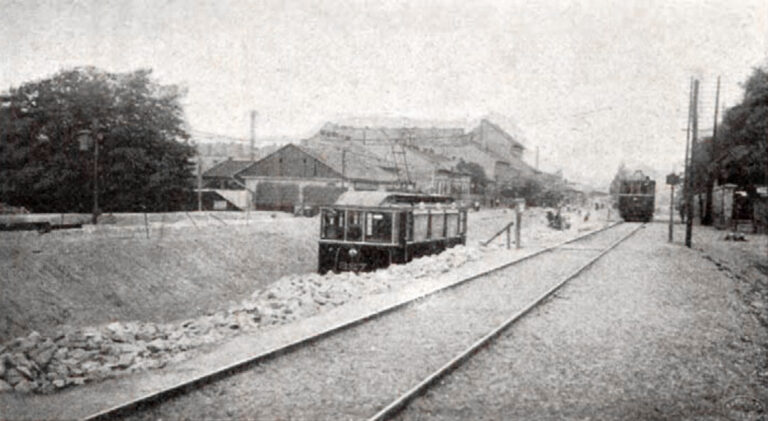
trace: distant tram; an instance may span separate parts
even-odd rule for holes
[[[628,222],[649,222],[652,220],[655,207],[655,181],[644,175],[641,171],[637,171],[634,175],[627,179],[621,181],[618,197],[618,207],[621,218]]]
[[[417,257],[441,252],[447,248],[466,243],[467,209],[457,206],[453,199],[445,196],[377,191],[350,191],[342,194],[333,206],[321,208],[318,273],[324,274],[329,271],[339,272],[346,271],[370,271],[389,266],[393,263],[406,263]]]

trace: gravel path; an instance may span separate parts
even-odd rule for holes
[[[431,419],[461,420],[536,419],[648,419],[735,420],[764,419],[768,403],[768,391],[760,379],[764,353],[754,336],[756,320],[746,311],[735,291],[736,284],[695,251],[666,243],[666,226],[651,224],[559,292],[558,298],[535,310],[424,396],[413,402],[398,418],[410,420]]]
[[[635,226],[627,224],[574,244],[585,249],[545,254],[516,266],[424,300],[412,306],[364,324],[235,375],[136,415],[137,419],[209,419],[220,418],[265,419],[359,419],[372,415],[392,399],[412,386],[452,357],[597,253],[595,249],[606,246],[631,230]]]

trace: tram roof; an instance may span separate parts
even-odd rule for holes
[[[448,196],[395,192],[377,191],[347,191],[340,196],[333,206],[377,207],[396,205],[413,205],[421,203],[453,203],[454,199]]]

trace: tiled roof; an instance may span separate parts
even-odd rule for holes
[[[201,175],[205,178],[232,178],[255,163],[249,160],[248,161],[238,160],[225,160],[206,171]]]
[[[481,122],[472,132],[477,132],[490,128],[496,131],[502,135],[507,141],[516,147],[523,149],[525,149],[524,145],[523,145],[515,139],[504,130],[500,127],[494,123],[484,118]]]
[[[381,182],[397,182],[397,174],[387,167],[391,166],[391,162],[383,160],[378,156],[357,145],[340,145],[335,142],[314,141],[295,146],[322,162],[340,174],[344,172],[345,177],[349,179],[363,180]],[[346,158],[344,155],[346,149]]]

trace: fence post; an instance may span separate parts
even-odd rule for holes
[[[516,199],[515,214],[515,222],[516,226],[515,231],[515,236],[516,248],[519,249],[521,248],[521,229],[522,213],[524,209],[525,205],[525,199]]]
[[[506,245],[508,250],[509,250],[511,246],[510,241],[511,243],[511,232],[510,234],[511,228],[511,224],[509,224],[507,225],[506,234]]]

